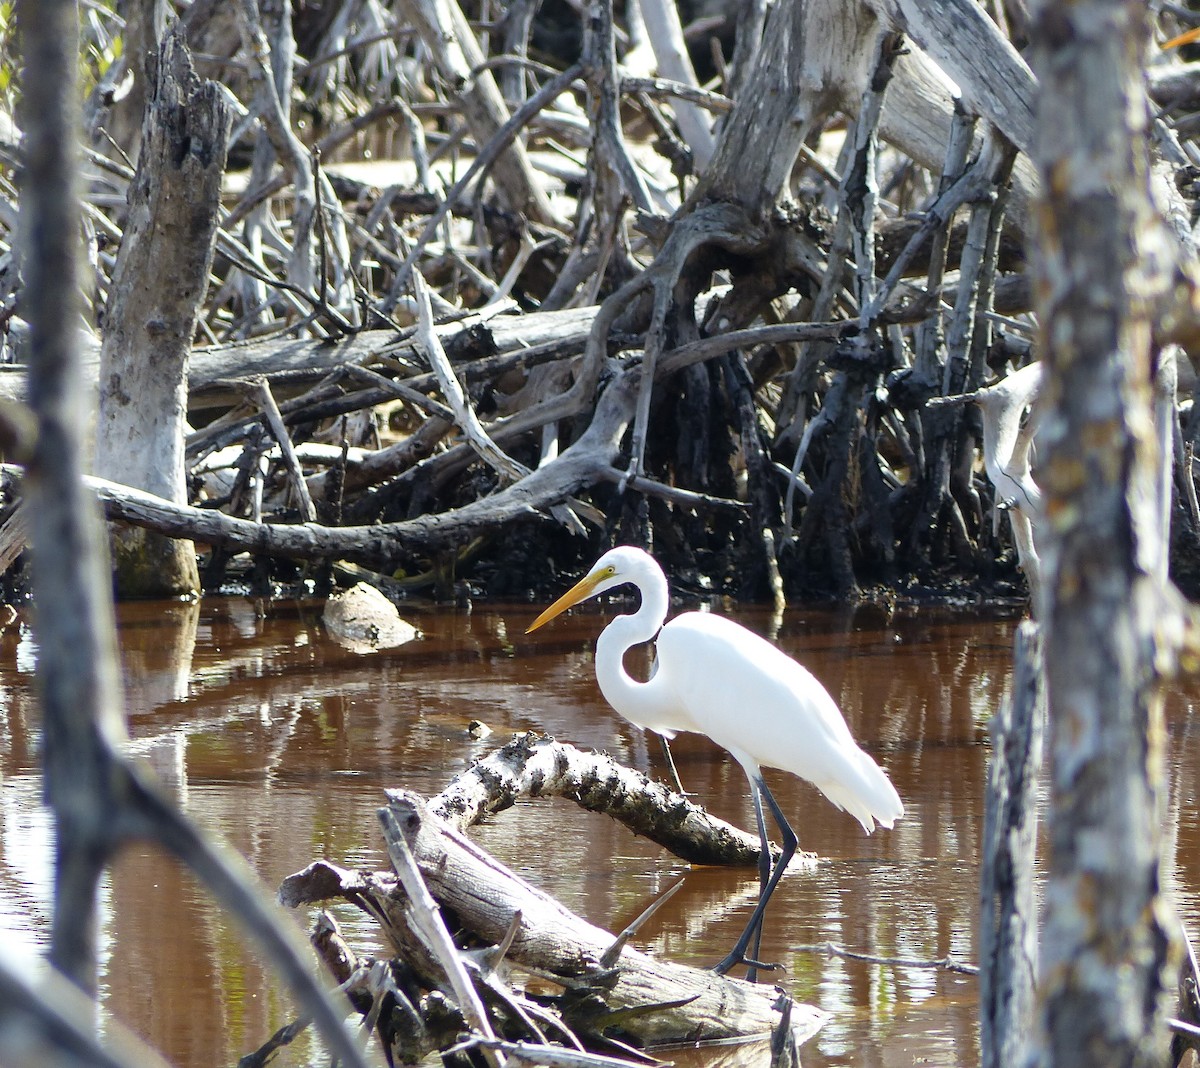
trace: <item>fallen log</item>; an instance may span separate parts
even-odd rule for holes
[[[632,412],[641,371],[635,366],[621,373],[603,392],[588,430],[556,459],[545,464],[504,489],[455,509],[397,522],[338,527],[314,523],[271,523],[231,516],[215,510],[175,504],[158,496],[97,478],[84,479],[100,501],[106,517],[229,552],[290,559],[347,561],[388,572],[402,557],[448,550],[516,521],[543,520],[556,506],[570,501],[581,489],[622,478],[615,466]],[[682,490],[639,477],[630,487],[689,508],[739,507],[737,502]],[[8,521],[9,530],[0,533],[3,560],[12,560],[23,546],[24,534],[17,521]],[[20,477],[20,467],[0,464],[0,471]]]
[[[371,328],[336,339],[278,338],[210,347],[197,347],[192,351],[188,371],[189,410],[196,411],[229,405],[241,399],[227,382],[254,375],[292,375],[297,382],[313,382],[344,365],[367,365],[373,362],[411,360],[415,366],[425,371],[424,360],[417,354],[415,332]],[[453,361],[473,361],[536,350],[543,360],[581,351],[598,308],[586,308],[486,317],[471,314],[462,320],[437,326],[436,330]],[[19,364],[0,367],[0,397],[16,401],[25,399],[25,368]],[[100,341],[83,332],[78,336],[85,380],[94,388],[98,380]],[[23,360],[28,331],[14,327],[10,339],[15,360]],[[486,365],[489,373],[495,373],[495,365]]]
[[[504,490],[447,512],[394,523],[363,526],[331,527],[315,523],[283,524],[256,522],[205,509],[172,504],[162,498],[99,479],[85,480],[100,500],[107,517],[232,551],[287,558],[348,560],[384,570],[404,553],[421,554],[465,543],[475,536],[507,523],[538,518],[552,506],[566,500],[583,487],[603,478],[615,459],[632,412],[637,375],[629,371],[606,389],[590,428],[556,460],[536,470]]]
[[[560,986],[562,994],[546,999],[575,1035],[618,1039],[641,1047],[738,1039],[768,1039],[781,1019],[777,990],[652,957],[633,949],[612,934],[583,920],[525,881],[440,819],[420,796],[405,790],[389,791],[385,834],[399,832],[440,908],[453,914],[460,936],[485,946],[505,945],[504,962]],[[288,878],[281,890],[281,900],[292,906],[340,896],[377,917],[395,946],[411,945],[415,938],[405,914],[410,904],[391,876],[348,873],[322,862]],[[798,1045],[811,1037],[824,1023],[828,1014],[816,1007],[793,1003],[790,1007],[791,1031]]]
[[[599,753],[584,751],[551,738],[526,733],[516,735],[508,744],[488,754],[459,775],[429,803],[430,810],[455,831],[463,832],[483,819],[508,808],[521,799],[554,796],[570,799],[589,811],[608,814],[634,832],[659,844],[688,863],[754,867],[759,863],[760,839],[715,817],[666,786]],[[813,854],[797,854],[794,865],[815,865]]]

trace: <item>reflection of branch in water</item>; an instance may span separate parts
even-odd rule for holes
[[[747,868],[744,880],[731,890],[723,880],[720,889],[715,889],[707,884],[697,886],[694,878],[685,906],[672,916],[672,927],[660,928],[658,935],[664,946],[671,945],[676,937],[681,936],[683,949],[708,937],[713,930],[723,924],[737,922],[744,923],[746,916],[758,901],[761,891],[756,872]],[[785,873],[784,879],[799,871],[813,872],[818,862],[813,853],[803,853],[794,858]]]
[[[606,952],[601,956],[600,963],[602,967],[611,968],[616,964],[625,945],[644,924],[683,887],[686,876],[681,875],[673,885],[653,902],[631,923],[620,933]]]
[[[958,961],[949,956],[935,959],[896,957],[885,957],[849,950],[831,941],[789,947],[792,952],[823,953],[827,955],[872,963],[895,966],[940,969],[968,975],[977,975],[979,971],[977,966]]]

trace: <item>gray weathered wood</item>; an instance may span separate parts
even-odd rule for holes
[[[449,84],[461,88],[460,104],[478,145],[484,145],[498,133],[510,116],[491,71],[483,66],[484,57],[457,0],[401,0],[400,7],[405,17],[421,36],[441,74]],[[531,167],[526,153],[521,143],[514,143],[498,157],[493,174],[502,196],[511,209],[525,214],[530,220],[540,223],[554,223],[554,214],[547,197]]]
[[[524,733],[458,775],[430,801],[431,811],[460,832],[524,798],[557,796],[570,799],[589,811],[602,813],[616,819],[638,835],[656,842],[682,859],[703,865],[757,866],[761,847],[758,835],[745,832],[713,816],[664,785],[619,764],[603,754],[580,750],[566,743]],[[796,863],[812,864],[811,854],[798,854]]]
[[[33,589],[38,608],[35,621],[42,702],[46,793],[56,816],[55,903],[49,954],[55,967],[87,993],[95,993],[97,961],[95,909],[102,871],[120,831],[112,808],[110,750],[124,734],[109,581],[102,568],[101,528],[82,480],[82,391],[75,355],[76,329],[82,310],[79,288],[80,215],[76,151],[79,116],[76,84],[78,33],[74,0],[48,0],[22,10],[25,73],[23,91],[29,122],[24,148],[23,226],[32,237],[26,264],[31,341],[29,399],[38,424],[27,479],[33,547]]]
[[[597,970],[616,937],[584,921],[523,880],[432,815],[421,798],[409,791],[389,791],[389,805],[434,897],[486,943],[496,944],[505,936],[515,913],[520,912],[520,926],[509,952],[512,959],[536,970],[576,981]],[[661,960],[627,947],[619,957],[615,979],[605,998],[613,1011],[663,1004],[661,1011],[628,1016],[626,1022],[646,1043],[742,1037],[769,1033],[778,1021],[774,989]],[[813,1006],[794,1006],[792,1020],[799,1042],[811,1037],[823,1023],[827,1014]]]
[[[384,568],[402,553],[423,553],[462,544],[478,533],[518,520],[531,520],[575,494],[580,488],[608,476],[631,417],[638,375],[628,372],[609,386],[587,431],[553,463],[543,466],[500,492],[451,511],[395,523],[346,527],[328,527],[312,523],[290,525],[261,523],[229,516],[215,511],[174,504],[161,498],[98,479],[88,480],[110,518],[137,524],[170,536],[203,541],[237,552],[244,551],[298,559],[344,559]]]
[[[188,862],[225,902],[235,902],[341,1060],[360,1068],[366,1063],[298,948],[296,934],[282,925],[242,864],[233,864],[160,795],[118,751],[125,738],[109,577],[105,571],[101,526],[83,482],[83,386],[75,351],[81,307],[78,264],[80,221],[76,151],[78,123],[77,69],[78,37],[74,0],[45,0],[21,13],[26,66],[22,92],[32,115],[25,143],[24,223],[34,240],[26,263],[31,341],[29,401],[38,423],[28,470],[39,681],[42,689],[45,787],[55,818],[54,912],[49,950],[53,965],[85,994],[94,994],[97,980],[96,906],[101,877],[117,846],[133,837],[153,837]],[[54,1014],[38,1010],[39,1023],[27,1014],[17,1034],[0,1025],[0,1062],[38,1062],[37,1033]],[[78,1063],[95,1003],[83,996],[72,1007],[75,1034],[57,1033],[54,1063]],[[0,998],[0,1012],[25,1012],[24,998]]]
[[[100,358],[100,413],[97,425],[95,471],[100,477],[130,485],[178,503],[186,502],[184,458],[187,400],[187,363],[212,261],[231,113],[219,86],[197,78],[180,28],[166,37],[156,63],[146,115],[137,174],[129,190],[129,210],[111,286]],[[198,592],[199,579],[192,545],[137,528],[117,527],[110,533],[117,590],[121,596],[173,596]]]
[[[977,0],[871,0],[892,26],[908,35],[957,85],[968,108],[991,121],[1017,147],[1028,152],[1033,137],[1036,82],[1027,64]]]
[[[189,404],[194,412],[230,405],[237,401],[237,392],[228,385],[229,380],[260,374],[291,375],[310,384],[344,364],[373,363],[385,357],[418,362],[417,343],[412,333],[402,334],[390,329],[369,329],[336,340],[276,338],[218,347],[196,347],[187,365]],[[436,328],[452,359],[476,359],[559,345],[564,356],[581,349],[597,310],[594,306],[553,312],[495,316],[487,319],[472,315],[462,322],[447,323]],[[0,368],[0,397],[11,400],[24,400],[26,384],[24,367],[4,366]],[[92,383],[98,382],[100,345],[84,333],[79,339],[83,380]],[[14,339],[14,350],[19,360],[27,351],[26,334],[20,331]]]
[[[676,0],[641,0],[640,7],[646,25],[647,35],[655,55],[659,74],[689,87],[695,87],[699,84],[687,49]],[[715,141],[711,128],[711,121],[705,112],[694,104],[679,99],[674,105],[676,118],[685,142],[691,150],[697,171],[702,171],[715,151]]]
[[[995,713],[989,731],[991,747],[986,790],[980,892],[980,1030],[982,1068],[1006,1068],[1024,1063],[1034,1019],[1034,998],[1037,975],[1037,922],[1034,877],[1038,822],[1036,809],[1045,722],[1045,696],[1040,641],[1035,623],[1025,622],[1018,629],[1014,644],[1014,672],[1012,694]]]
[[[1082,0],[1068,5],[1044,0],[1035,6],[1033,66],[1041,84],[1034,154],[1042,175],[1036,292],[1045,377],[1039,480],[1046,501],[1041,548],[1047,585],[1043,627],[1049,708],[1050,813],[1044,925],[1040,952],[1037,1063],[1062,1068],[1162,1064],[1168,1042],[1162,1006],[1170,944],[1178,931],[1161,885],[1164,727],[1162,701],[1155,676],[1155,637],[1171,627],[1174,600],[1158,569],[1165,537],[1156,503],[1160,457],[1153,427],[1152,299],[1166,287],[1170,263],[1151,200],[1147,114],[1142,73],[1148,8],[1141,0]]]
[[[873,12],[857,0],[848,4],[844,0],[784,1],[769,10],[761,51],[732,113],[727,117],[713,160],[691,200],[695,204],[711,197],[741,205],[754,216],[771,211],[785,186],[805,137],[845,99],[854,98],[850,113],[855,114],[868,80],[874,43],[881,27]]]

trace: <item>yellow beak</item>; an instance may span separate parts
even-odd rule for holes
[[[1163,51],[1185,45],[1194,42],[1200,38],[1200,27],[1196,27],[1181,34],[1165,42],[1160,46]]]
[[[527,629],[527,634],[532,632],[571,607],[592,596],[604,575],[602,571],[588,574],[541,613]]]

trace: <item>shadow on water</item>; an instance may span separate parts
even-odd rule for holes
[[[660,775],[658,747],[606,708],[592,676],[592,645],[612,606],[582,607],[533,637],[523,635],[534,608],[478,605],[472,610],[413,607],[406,613],[425,635],[419,642],[366,657],[344,650],[324,636],[316,604],[264,604],[234,599],[193,605],[134,605],[121,610],[121,633],[133,750],[153,765],[195,819],[222,835],[247,857],[270,887],[319,856],[349,867],[385,868],[375,817],[385,787],[403,786],[431,795],[473,759],[524,729],[547,733]],[[931,610],[904,614],[795,609],[776,628],[763,612],[735,613],[803,661],[839,700],[856,737],[888,768],[908,808],[902,824],[869,837],[806,784],[776,772],[768,780],[818,866],[785,877],[770,907],[763,955],[786,965],[775,981],[833,1014],[825,1030],[803,1051],[806,1066],[912,1064],[968,1068],[978,1063],[974,978],[940,970],[829,957],[808,948],[832,941],[854,951],[892,958],[975,960],[978,860],[987,720],[1006,692],[1014,618]],[[180,1068],[232,1063],[289,1018],[289,1006],[233,925],[174,863],[149,849],[131,848],[116,864],[100,901],[104,1009],[143,1035]],[[521,805],[471,832],[485,848],[593,922],[618,931],[686,870],[685,864],[615,823],[556,800]],[[32,642],[23,626],[0,633],[0,926],[5,944],[32,960],[47,942],[51,827],[39,802]],[[711,965],[731,946],[756,898],[754,872],[695,868],[683,888],[641,933],[644,949],[688,963]],[[1175,889],[1189,921],[1200,911],[1195,769],[1186,756],[1194,727],[1192,695],[1173,695],[1168,706],[1173,732],[1169,836]],[[684,735],[672,746],[684,785],[714,813],[749,828],[753,819],[740,768],[704,738]],[[349,909],[338,916],[357,949],[377,949],[374,927]],[[492,737],[475,741],[465,728],[475,718],[492,727]],[[693,1060],[674,1051],[676,1063],[716,1064],[711,1050]]]

